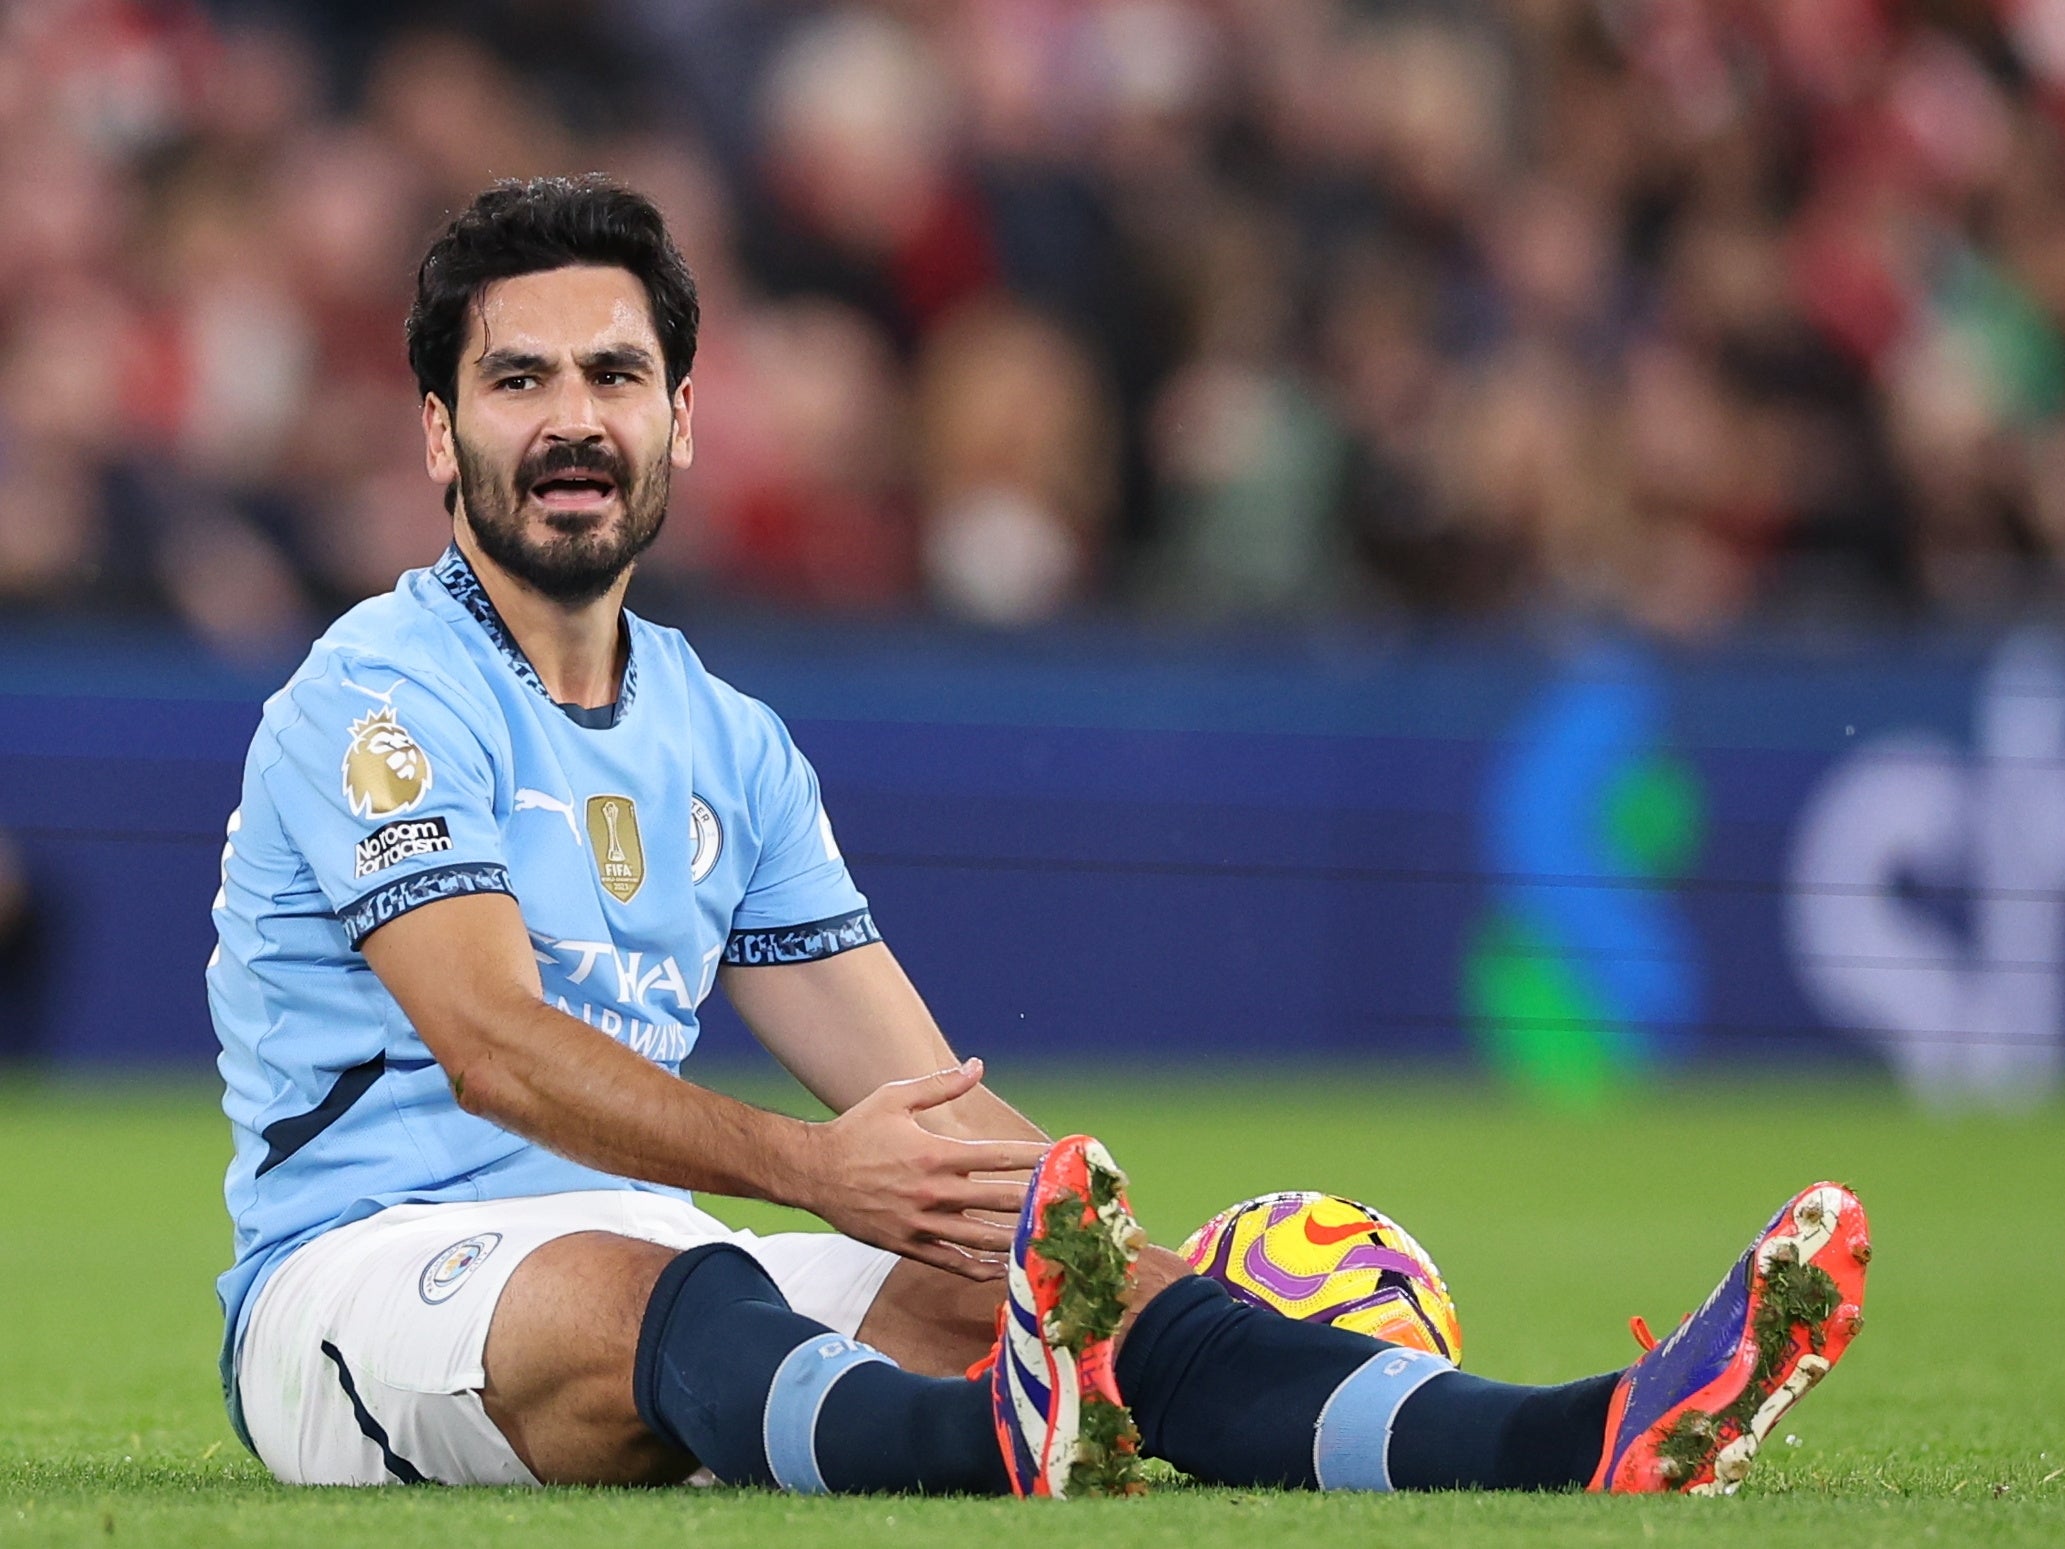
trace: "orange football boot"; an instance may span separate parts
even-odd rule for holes
[[[1134,1266],[1145,1239],[1124,1198],[1125,1177],[1100,1142],[1080,1134],[1055,1142],[1036,1170],[1016,1232],[996,1348],[988,1361],[994,1421],[1014,1493],[1020,1497],[1131,1494],[1143,1491],[1136,1426],[1118,1392],[1113,1374],[1114,1338],[1133,1284]]]
[[[1865,1212],[1853,1192],[1826,1181],[1804,1190],[1780,1210],[1702,1306],[1660,1343],[1654,1343],[1622,1378],[1611,1399],[1603,1454],[1589,1486],[1592,1491],[1727,1494],[1736,1491],[1765,1438],[1787,1411],[1834,1367],[1861,1326],[1866,1269],[1872,1254]],[[1646,1344],[1647,1327],[1636,1320],[1637,1337]]]

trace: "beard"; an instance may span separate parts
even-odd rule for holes
[[[482,551],[504,570],[549,599],[566,606],[584,605],[604,595],[657,538],[666,520],[672,467],[665,446],[651,464],[635,473],[615,451],[592,444],[558,444],[527,457],[504,481],[484,458],[455,434],[459,492],[465,514]],[[523,507],[529,492],[544,479],[586,473],[611,480],[619,506],[614,520],[547,513],[543,519],[551,535],[534,539],[528,532]]]

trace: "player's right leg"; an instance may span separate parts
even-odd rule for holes
[[[505,1288],[534,1253],[550,1243],[600,1224],[611,1201],[591,1194],[478,1204],[400,1205],[323,1234],[292,1253],[261,1288],[244,1330],[237,1362],[236,1392],[245,1429],[261,1460],[285,1483],[366,1485],[418,1482],[532,1484],[538,1479],[487,1411],[485,1358],[492,1320]]]
[[[616,1191],[460,1205],[399,1207],[326,1234],[292,1255],[260,1293],[244,1337],[238,1377],[245,1423],[261,1457],[283,1481],[303,1483],[636,1483],[685,1478],[701,1463],[723,1481],[806,1491],[1008,1492],[985,1383],[909,1374],[852,1337],[896,1260],[836,1234],[733,1234],[680,1199]]]
[[[261,1459],[286,1482],[365,1485],[426,1480],[457,1484],[661,1482],[686,1476],[697,1466],[691,1450],[646,1424],[633,1397],[636,1361],[658,1288],[685,1251],[718,1243],[744,1266],[755,1297],[776,1301],[801,1334],[851,1337],[897,1259],[835,1234],[754,1235],[732,1231],[680,1198],[633,1191],[604,1191],[458,1204],[399,1206],[327,1233],[291,1254],[260,1291],[240,1343],[237,1384],[244,1427]],[[979,1432],[982,1407],[971,1403],[971,1425]]]

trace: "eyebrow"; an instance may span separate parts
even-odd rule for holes
[[[506,348],[500,348],[485,353],[476,360],[476,368],[483,375],[495,376],[510,373],[538,373],[546,369],[550,364],[546,357],[537,353]]]
[[[543,354],[512,348],[498,348],[481,355],[475,363],[478,371],[485,376],[541,373],[550,369],[552,362]],[[653,370],[653,358],[648,351],[636,345],[613,345],[575,356],[577,363],[585,371],[610,370]]]
[[[635,345],[614,345],[575,357],[584,370],[641,370],[650,371],[654,363],[649,351]]]

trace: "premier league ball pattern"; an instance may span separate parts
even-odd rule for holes
[[[1454,1303],[1433,1261],[1407,1231],[1380,1212],[1353,1201],[1316,1192],[1286,1192],[1249,1199],[1214,1216],[1185,1242],[1180,1252],[1195,1270],[1222,1283],[1237,1299],[1303,1320],[1330,1324],[1403,1346],[1429,1351],[1461,1365],[1461,1331]]]

